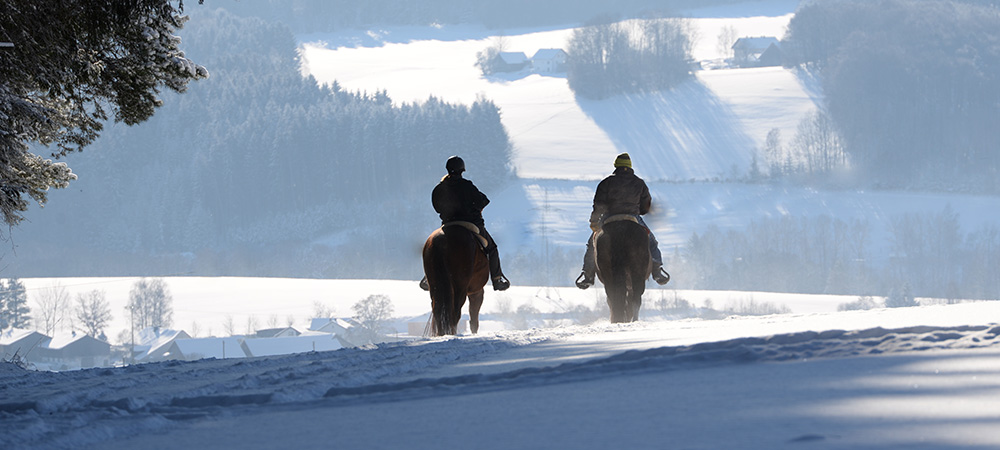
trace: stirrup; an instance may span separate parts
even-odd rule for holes
[[[660,285],[666,285],[670,280],[670,275],[661,267],[659,267],[655,270],[654,270],[652,275],[655,282]]]
[[[511,283],[507,280],[505,276],[501,274],[493,278],[492,281],[493,287],[495,291],[503,291],[509,288]]]
[[[576,286],[580,289],[585,290],[593,285],[594,283],[593,279],[588,278],[586,272],[583,272],[575,281]]]

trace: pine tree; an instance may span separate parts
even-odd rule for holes
[[[30,308],[27,303],[27,292],[25,287],[21,281],[17,278],[12,278],[7,280],[0,289],[0,330],[10,327],[13,328],[27,328],[30,324],[31,319],[30,315]]]
[[[131,125],[147,120],[162,102],[157,95],[163,86],[178,92],[184,91],[189,80],[207,77],[207,71],[184,56],[174,32],[187,20],[181,14],[183,3],[169,0],[137,0],[126,2],[98,2],[83,0],[40,2],[33,0],[4,0],[0,5],[0,37],[14,45],[0,49],[0,147],[0,212],[5,223],[15,225],[23,219],[22,213],[28,209],[26,197],[44,205],[48,188],[64,188],[76,177],[65,163],[55,163],[31,152],[30,144],[54,145],[56,157],[81,149],[95,141],[108,118]]]

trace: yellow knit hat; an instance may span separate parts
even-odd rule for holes
[[[622,153],[618,155],[614,163],[614,167],[623,167],[632,168],[631,160],[628,153]]]

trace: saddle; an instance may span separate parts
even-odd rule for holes
[[[480,230],[479,227],[472,223],[467,221],[453,221],[445,223],[440,227],[442,228],[450,226],[461,226],[471,231],[481,245],[481,249],[485,250],[488,245],[488,242],[486,238],[480,234]]]
[[[617,215],[612,215],[602,220],[601,224],[602,228],[597,232],[593,235],[596,243],[596,238],[604,233],[603,226],[608,223],[620,221],[630,221],[637,224],[641,225],[636,215],[628,214],[615,214]],[[643,227],[648,235],[650,232],[647,227]]]
[[[606,218],[602,221],[602,225],[612,222],[621,221],[630,221],[639,224],[638,218],[634,215],[630,214],[616,214],[618,215],[613,215]]]

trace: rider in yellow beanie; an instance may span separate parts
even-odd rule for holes
[[[588,241],[583,267],[583,271],[576,281],[576,285],[581,289],[586,289],[594,284],[597,267],[594,252],[594,238],[602,226],[605,218],[615,215],[626,214],[635,216],[639,224],[648,229],[641,217],[649,211],[651,206],[651,197],[645,182],[634,174],[631,159],[628,153],[620,153],[614,161],[614,173],[600,182],[595,193],[593,210],[590,221],[590,227],[594,233]],[[649,240],[653,279],[661,286],[669,281],[669,275],[662,268],[662,258],[656,239],[650,231]]]
[[[617,168],[622,167],[632,168],[631,160],[629,155],[626,151],[626,153],[622,153],[617,156],[613,166]]]

